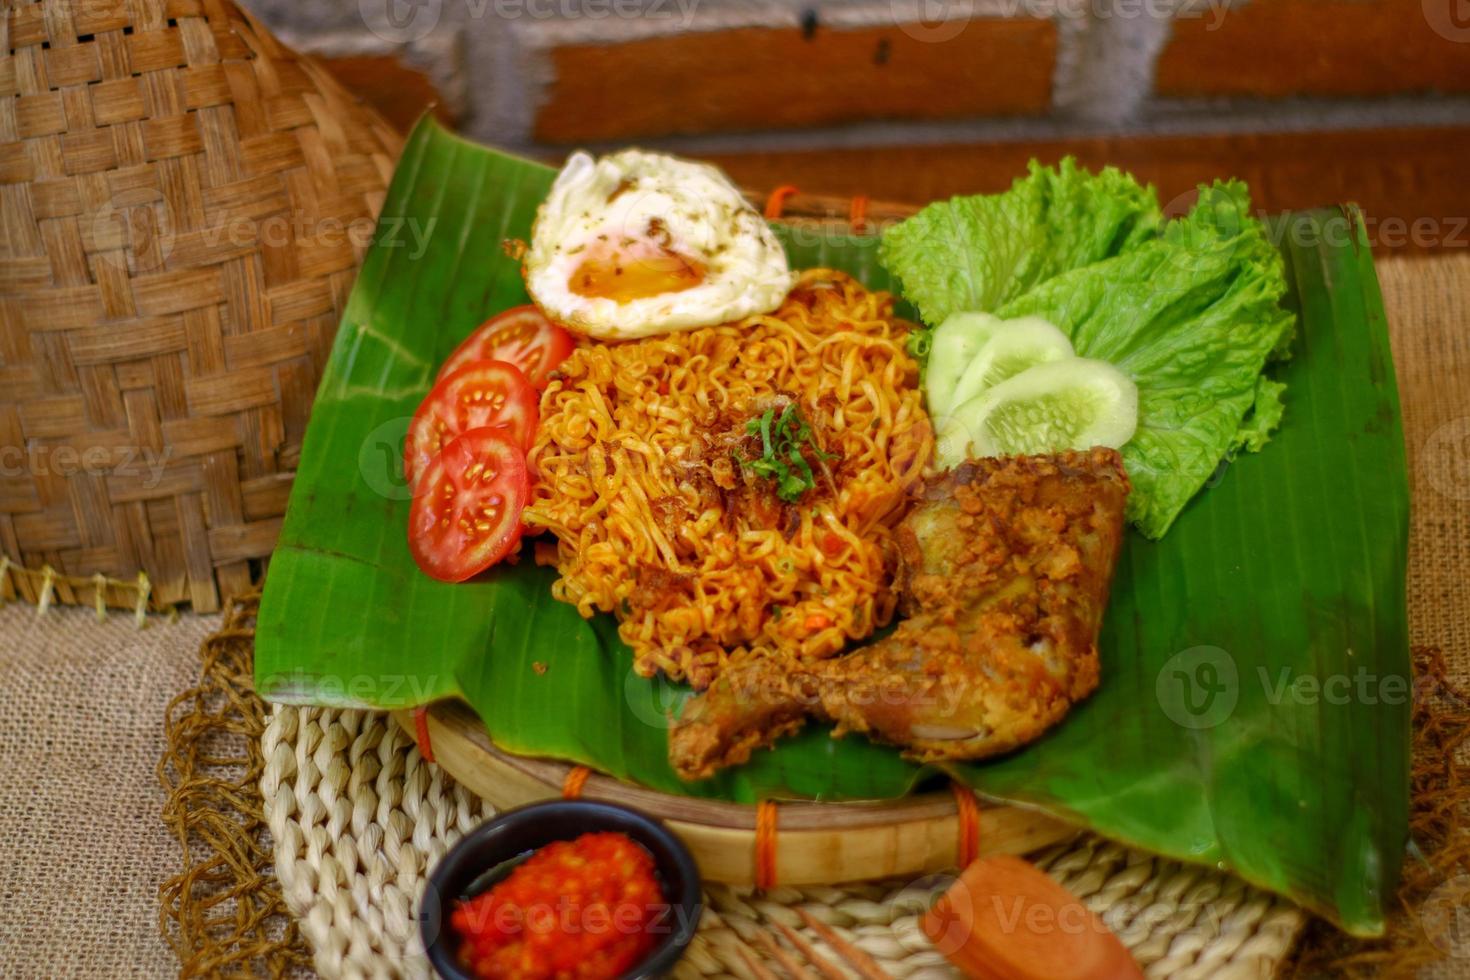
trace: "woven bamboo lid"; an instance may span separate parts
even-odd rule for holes
[[[77,576],[149,576],[154,600],[212,611],[225,596],[243,591],[275,544],[315,388],[401,143],[373,111],[357,103],[311,60],[294,55],[229,0],[59,0],[5,5],[0,20],[6,40],[0,60],[0,554],[19,564]]]

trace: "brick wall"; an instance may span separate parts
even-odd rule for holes
[[[969,138],[1194,128],[1313,128],[1324,125],[1470,121],[1470,21],[1460,0],[835,0],[799,4],[790,0],[311,0],[244,0],[289,42],[333,61],[352,86],[405,126],[430,102],[474,137],[535,152],[568,145],[691,136],[718,147],[721,138],[781,146]]]

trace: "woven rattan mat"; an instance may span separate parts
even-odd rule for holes
[[[387,974],[417,976],[426,971],[412,915],[428,869],[455,839],[489,814],[489,808],[420,756],[411,738],[384,715],[282,707],[271,714],[264,735],[261,787],[281,888],[313,952],[314,967],[325,977]],[[1380,270],[1393,333],[1416,500],[1409,590],[1414,643],[1439,647],[1450,656],[1450,675],[1464,682],[1470,675],[1470,480],[1470,255],[1416,262],[1383,261]],[[1300,912],[1223,874],[1165,861],[1084,835],[1037,857],[1040,863],[1110,922],[1151,977],[1258,977],[1277,972],[1305,920]],[[801,929],[796,907],[806,908],[873,957],[895,978],[953,975],[916,927],[916,911],[938,883],[919,880],[812,889],[779,888],[761,895],[713,885],[699,936],[678,971],[684,976],[755,975],[744,958],[765,959],[752,935],[777,921]],[[1390,954],[1409,967],[1402,945]]]
[[[412,738],[386,716],[361,712],[284,708],[274,713],[266,729],[263,794],[283,892],[314,952],[315,966],[322,976],[428,975],[413,913],[429,869],[455,840],[494,811],[420,757]],[[1085,836],[1074,843],[1046,851],[1036,860],[1106,919],[1152,976],[1188,977],[1267,977],[1285,956],[1305,917],[1291,906],[1221,873],[1189,868]],[[840,958],[799,919],[798,906],[820,918],[898,978],[955,976],[918,927],[918,916],[947,878],[930,878],[824,888],[779,887],[760,894],[720,885],[706,887],[707,910],[697,936],[675,976],[753,976],[743,958],[768,959],[754,935],[778,922],[797,929],[833,962]]]

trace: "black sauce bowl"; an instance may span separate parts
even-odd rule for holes
[[[431,871],[418,916],[426,954],[438,975],[446,980],[475,980],[475,976],[458,960],[458,940],[448,922],[454,903],[486,891],[513,870],[517,860],[552,842],[573,839],[588,832],[611,831],[623,833],[650,852],[670,913],[666,920],[668,931],[646,957],[619,980],[639,980],[667,975],[683,953],[696,932],[702,908],[700,877],[688,848],[659,820],[631,808],[603,802],[564,800],[533,804],[503,813],[483,824],[460,840]]]

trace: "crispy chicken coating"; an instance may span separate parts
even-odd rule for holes
[[[747,760],[753,750],[799,729],[810,716],[836,722],[835,736],[855,731],[905,748],[907,755],[921,761],[975,759],[1005,752],[1035,739],[1098,686],[1097,639],[1122,538],[1124,506],[1130,486],[1116,450],[1097,448],[1089,451],[973,460],[925,482],[918,503],[896,531],[902,559],[898,584],[907,617],[889,637],[845,655],[822,661],[747,659],[729,665],[707,692],[689,702],[670,732],[670,760],[681,777],[693,780]]]

